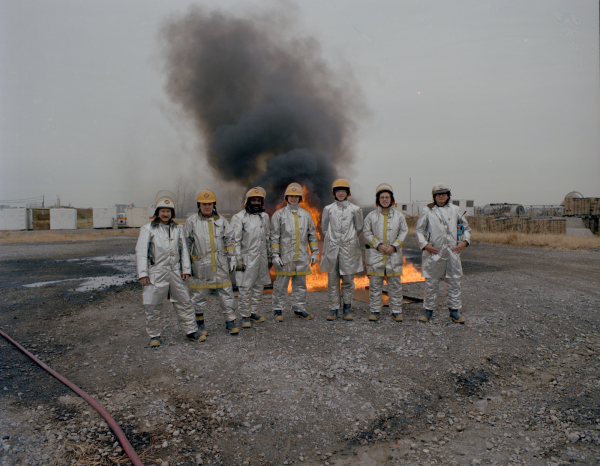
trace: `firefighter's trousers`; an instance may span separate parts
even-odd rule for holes
[[[307,289],[306,284],[306,276],[304,275],[287,276],[279,275],[273,285],[273,310],[284,310],[288,284],[291,278],[292,287],[291,298],[291,307],[294,312],[301,312],[305,310]]]
[[[389,309],[395,314],[402,313],[402,285],[400,276],[375,276],[371,275],[370,277],[369,293],[370,309],[371,313],[377,313],[381,312],[382,306],[382,291],[384,278],[386,278],[388,285]]]
[[[190,301],[185,302],[172,302],[174,308],[178,317],[180,327],[185,334],[187,335],[195,332],[197,327],[193,308]],[[163,326],[163,320],[162,316],[163,310],[163,304],[155,304],[151,305],[145,305],[146,321],[146,329],[148,334],[151,338],[160,336]]]
[[[257,313],[260,305],[261,305],[263,296],[264,285],[258,283],[252,286],[239,286],[238,305],[239,310],[242,317],[249,317],[253,313]]]
[[[220,306],[225,318],[225,321],[231,321],[235,320],[235,299],[233,294],[233,290],[231,285],[218,288],[216,288]],[[196,315],[204,314],[207,307],[207,297],[212,289],[209,288],[205,288],[201,289],[193,289],[191,295],[191,301]]]
[[[460,285],[460,277],[456,278],[426,278],[425,282],[426,286],[425,294],[424,309],[434,311],[437,306],[437,298],[440,285],[445,279],[445,283],[447,298],[447,304],[449,309],[457,309],[455,310],[462,309]]]
[[[344,304],[351,305],[354,293],[355,286],[354,281],[354,274],[344,275],[340,275],[339,270],[339,258],[335,265],[334,271],[328,274],[328,290],[329,310],[338,310],[340,306],[340,293]],[[340,277],[341,279],[341,285],[340,282]]]

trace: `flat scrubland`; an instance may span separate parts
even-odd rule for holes
[[[600,236],[596,235],[586,238],[563,235],[543,234],[530,234],[514,232],[498,233],[472,231],[472,242],[477,243],[500,244],[521,247],[539,246],[547,248],[563,250],[571,250],[600,249]]]
[[[545,234],[533,234],[514,232],[492,233],[473,230],[471,238],[473,243],[487,244],[508,245],[518,247],[542,247],[551,249],[566,250],[600,249],[600,235],[596,235],[586,238],[563,235]],[[409,235],[414,235],[415,228],[409,226]]]

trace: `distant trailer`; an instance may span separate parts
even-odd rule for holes
[[[13,208],[11,209],[0,209],[0,230],[10,231],[31,230],[33,223],[32,209],[22,208]]]
[[[150,208],[144,207],[127,207],[125,211],[126,217],[126,226],[129,228],[136,228],[144,226],[150,222]]]
[[[77,209],[67,209],[59,208],[57,209],[50,209],[50,230],[77,230]]]
[[[117,218],[117,208],[115,207],[99,208],[101,207],[93,207],[93,228],[113,228],[114,223]]]
[[[405,216],[410,217],[418,217],[422,209],[426,207],[429,202],[423,201],[417,201],[413,202],[404,203],[400,202],[397,202],[397,206],[396,208],[400,210]]]

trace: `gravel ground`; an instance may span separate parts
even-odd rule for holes
[[[71,279],[81,277],[129,277],[117,260],[97,260],[98,256],[121,259],[131,254],[137,238],[119,237],[99,241],[0,246],[0,325],[2,330],[99,401],[119,422],[146,465],[351,465],[600,464],[600,408],[599,357],[600,251],[578,252],[474,244],[463,252],[463,312],[468,322],[461,326],[448,321],[443,301],[431,324],[420,324],[421,304],[406,304],[404,323],[394,323],[387,314],[379,323],[368,322],[368,304],[354,301],[355,322],[327,322],[326,292],[308,293],[308,308],[316,317],[309,322],[294,318],[288,309],[281,324],[273,322],[269,295],[264,296],[262,312],[268,320],[234,337],[226,333],[216,297],[211,295],[206,316],[210,337],[203,343],[187,342],[178,327],[174,312],[167,308],[162,347],[149,349],[139,285],[129,283],[76,293]],[[90,406],[0,338],[0,465],[59,465],[128,464],[122,450],[100,416]],[[404,285],[404,295],[423,296],[423,283]],[[49,281],[56,283],[30,288],[22,285]]]

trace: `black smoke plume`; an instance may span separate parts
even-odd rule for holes
[[[310,199],[321,207],[331,201],[331,184],[338,175],[346,176],[353,157],[350,148],[355,127],[352,115],[361,109],[360,93],[351,77],[335,75],[322,58],[318,42],[311,38],[290,38],[286,36],[291,18],[280,12],[272,12],[259,18],[237,18],[224,12],[206,12],[198,7],[192,7],[185,15],[167,21],[162,30],[167,79],[166,90],[173,101],[181,105],[187,116],[191,118],[206,143],[207,161],[223,180],[236,182],[247,189],[258,184],[268,191],[267,207],[282,202],[284,189],[293,181],[307,186]]]

